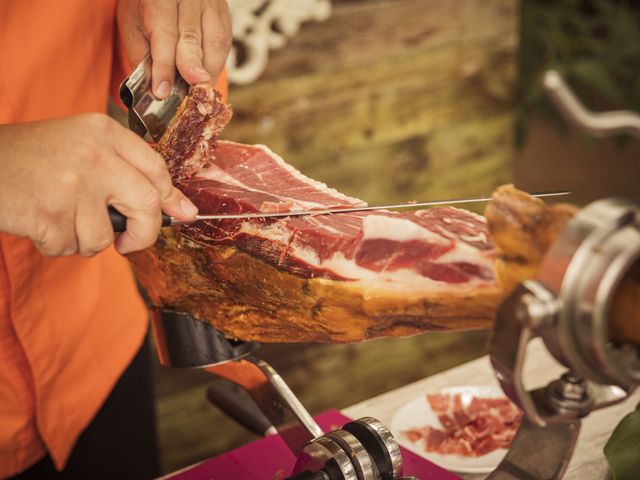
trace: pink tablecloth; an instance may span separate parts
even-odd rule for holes
[[[279,436],[270,436],[253,442],[170,475],[163,478],[174,480],[279,480],[285,478],[290,474],[296,459]],[[416,476],[419,480],[452,480],[461,478],[427,461],[407,450],[401,448],[404,462],[404,474]],[[330,410],[317,416],[316,421],[326,432],[342,426],[351,420],[336,410]]]

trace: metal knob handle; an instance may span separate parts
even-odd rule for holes
[[[316,472],[305,471],[287,478],[286,480],[332,480],[326,472],[322,471]]]
[[[628,134],[640,140],[640,115],[634,112],[624,110],[599,113],[593,113],[585,108],[557,71],[549,70],[543,77],[543,87],[565,119],[579,128],[597,137],[611,136],[618,134]]]

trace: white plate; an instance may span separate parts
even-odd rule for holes
[[[426,452],[423,447],[423,441],[412,442],[403,436],[401,432],[412,429],[427,426],[442,429],[442,425],[428,403],[426,395],[432,393],[451,394],[461,394],[463,406],[467,406],[473,397],[484,397],[493,398],[506,396],[499,388],[483,386],[458,386],[444,389],[438,392],[427,392],[423,395],[410,401],[397,410],[391,422],[391,430],[394,436],[401,445],[419,456],[448,470],[463,473],[488,473],[494,470],[508,451],[501,448],[479,457],[467,457],[455,454],[440,454],[432,452]]]

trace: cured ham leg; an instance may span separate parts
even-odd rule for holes
[[[212,325],[231,338],[269,342],[352,342],[384,336],[399,336],[431,331],[486,328],[491,325],[497,305],[514,282],[533,274],[536,266],[553,237],[575,210],[569,207],[551,207],[509,186],[499,189],[487,212],[489,225],[483,216],[449,207],[402,213],[386,211],[276,219],[208,221],[163,231],[155,247],[129,256],[136,275],[154,305],[188,312]],[[301,174],[264,146],[252,146],[214,140],[232,114],[209,85],[199,85],[192,89],[158,147],[167,162],[176,184],[205,213],[269,212],[357,205],[363,204]]]

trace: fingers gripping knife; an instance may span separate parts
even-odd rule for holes
[[[573,452],[583,417],[592,411],[623,401],[640,383],[640,346],[634,342],[610,338],[611,323],[638,321],[622,315],[617,307],[621,294],[631,277],[637,278],[640,273],[640,206],[622,199],[604,199],[588,205],[573,218],[552,246],[541,264],[537,279],[521,283],[504,301],[498,311],[490,344],[490,358],[498,379],[504,391],[525,413],[524,421],[505,458],[489,479],[549,479],[562,477]],[[545,87],[562,112],[574,123],[601,134],[625,132],[640,138],[640,117],[630,112],[614,112],[596,115],[584,110],[557,73],[549,72],[545,78]],[[550,353],[569,371],[545,387],[529,391],[525,386],[523,375],[527,344],[535,337],[541,337]]]

